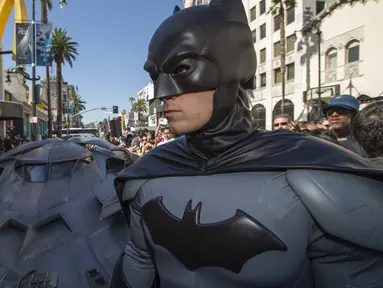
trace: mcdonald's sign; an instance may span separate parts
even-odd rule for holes
[[[23,23],[28,21],[27,9],[26,8],[25,1],[23,0],[0,0],[0,43],[2,40],[3,34],[5,30],[6,25],[8,21],[13,7],[15,8],[15,21],[14,25],[16,25],[16,23]],[[13,59],[15,59],[16,51],[16,35],[14,35],[13,48],[12,47],[13,55]],[[14,29],[14,30],[16,34],[16,29]]]

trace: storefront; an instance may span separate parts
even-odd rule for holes
[[[25,136],[31,138],[33,133],[32,126],[30,122],[30,117],[32,117],[32,105],[26,102],[23,102],[24,112],[24,126]],[[40,108],[36,108],[38,109],[37,113],[39,126],[39,132],[42,137],[47,136],[48,123],[48,119],[47,112]]]
[[[19,103],[15,102],[5,101],[0,101],[0,121],[6,121],[7,125],[7,131],[8,129],[12,130],[12,134],[19,135],[23,136],[23,131],[22,126],[24,114],[23,113],[23,105]]]

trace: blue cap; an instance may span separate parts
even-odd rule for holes
[[[359,107],[360,103],[359,102],[356,98],[351,95],[338,95],[331,98],[329,105],[324,109],[324,113],[325,112],[331,108],[337,107],[346,109],[350,110],[354,110],[355,112],[359,112]]]

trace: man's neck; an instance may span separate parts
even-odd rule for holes
[[[350,128],[348,127],[344,127],[344,128],[333,130],[336,135],[338,139],[345,138],[350,134]]]

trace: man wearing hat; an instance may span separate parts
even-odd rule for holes
[[[351,95],[337,95],[331,99],[330,104],[323,110],[328,120],[330,125],[330,129],[336,133],[338,140],[339,144],[344,147],[363,157],[367,157],[367,154],[353,137],[351,128],[353,119],[359,111],[359,102],[356,98]]]

